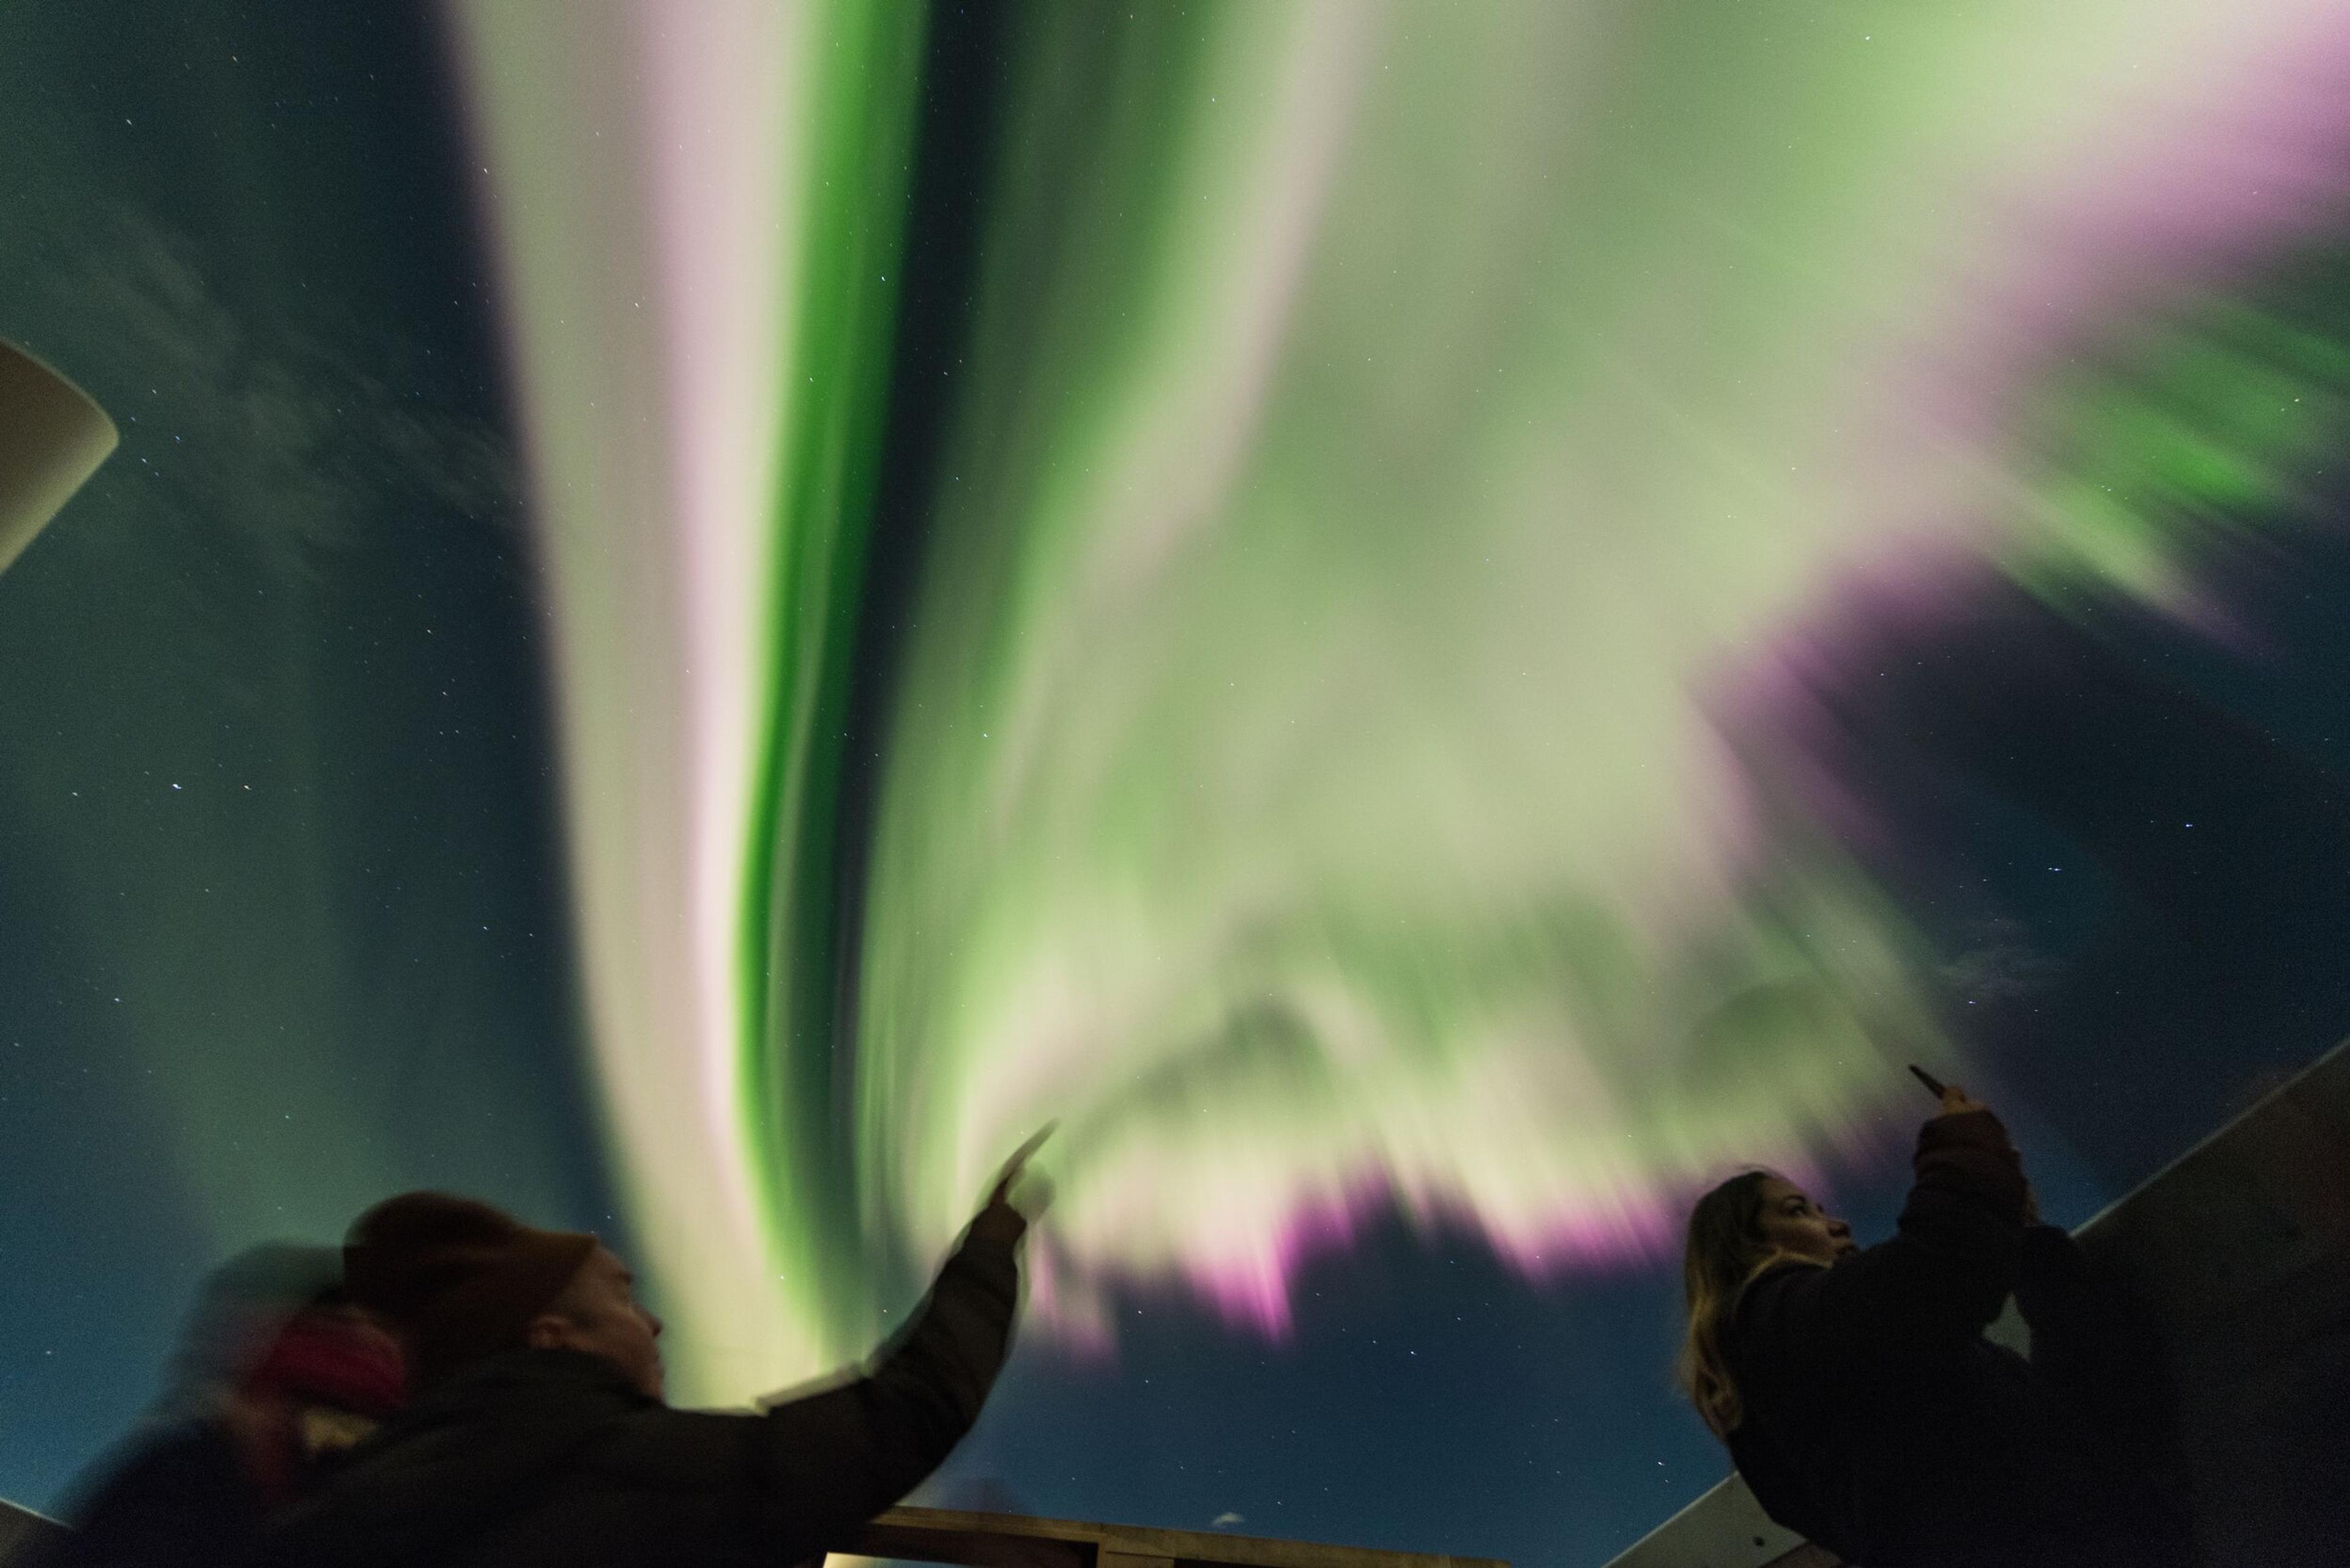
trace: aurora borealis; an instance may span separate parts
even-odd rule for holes
[[[2325,158],[2344,127],[2306,54],[2325,7],[2137,10],[2127,48],[2083,47],[2120,16],[2000,5],[1926,22],[1870,8],[1258,5],[1015,10],[977,185],[965,348],[942,367],[936,424],[901,628],[859,639],[883,470],[909,460],[884,417],[926,62],[918,7],[616,5],[553,48],[530,6],[460,5],[548,534],[590,994],[608,1112],[649,1243],[691,1291],[691,1345],[739,1346],[780,1314],[806,1340],[764,1342],[754,1382],[845,1354],[879,1326],[842,1258],[923,1258],[947,1241],[984,1171],[1027,1127],[1057,1116],[1060,1203],[1036,1281],[1046,1321],[1098,1338],[1105,1282],[1186,1280],[1239,1321],[1279,1331],[1292,1260],[1391,1193],[1410,1214],[1462,1218],[1535,1272],[1665,1247],[1683,1193],[1739,1156],[1806,1166],[1905,1089],[1877,1041],[1945,1055],[1914,979],[1922,946],[1843,840],[1852,826],[1775,752],[1810,659],[1856,597],[1945,594],[1973,562],[2040,582],[2092,579],[2185,610],[2171,545],[2220,505],[2288,491],[2342,410],[2338,347],[2199,318],[2210,268],[2299,246],[2341,182]],[[851,743],[875,749],[868,843],[842,817]],[[859,659],[889,664],[879,708],[851,711]],[[2155,352],[2158,397],[2093,355]]]
[[[2350,645],[2340,452],[2350,421],[2350,26],[2318,0],[1896,4],[860,3],[857,0],[462,0],[344,18],[155,1],[131,42],[38,0],[0,13],[0,328],[73,373],[118,417],[123,450],[0,583],[1,1137],[36,1152],[35,1203],[0,1227],[0,1265],[47,1282],[0,1321],[0,1402],[51,1412],[68,1439],[0,1451],[0,1495],[41,1496],[131,1411],[195,1267],[264,1235],[320,1235],[398,1186],[450,1185],[625,1238],[658,1291],[681,1395],[737,1402],[872,1345],[1014,1144],[1056,1118],[1024,1356],[956,1475],[1039,1511],[1513,1556],[1596,1563],[1721,1473],[1664,1384],[1678,1205],[1726,1165],[1762,1158],[1835,1182],[1863,1220],[1888,1214],[1923,1058],[2012,1108],[2053,1213],[2110,1199],[2276,1072],[2348,1031]]]

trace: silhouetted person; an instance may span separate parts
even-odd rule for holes
[[[267,1561],[282,1565],[598,1568],[600,1564],[798,1563],[899,1500],[945,1458],[977,1417],[1006,1351],[1018,1296],[1014,1250],[1027,1221],[1007,1200],[1014,1160],[942,1269],[913,1322],[860,1380],[756,1414],[681,1412],[663,1404],[659,1320],[636,1302],[628,1267],[592,1236],[533,1230],[482,1202],[427,1192],[394,1198],[360,1217],[345,1251],[350,1287],[402,1329],[419,1389],[411,1408],[359,1449],[328,1489],[272,1526]]]
[[[2091,1273],[2067,1234],[2038,1222],[2020,1160],[1999,1120],[1953,1085],[1918,1136],[1913,1187],[1893,1239],[1866,1250],[1794,1184],[1763,1170],[1736,1176],[1702,1198],[1690,1216],[1684,1276],[1690,1319],[1680,1370],[1693,1401],[1771,1518],[1864,1568],[2166,1568],[2195,1560],[2175,1494],[2158,1479],[2168,1385],[2152,1338]],[[2033,1335],[2030,1360],[1981,1337],[2012,1292]]]
[[[172,1386],[145,1431],[108,1459],[67,1515],[74,1530],[29,1560],[42,1568],[210,1568],[249,1562],[266,1520],[314,1487],[322,1471],[399,1407],[405,1392],[400,1349],[387,1331],[341,1293],[339,1258],[329,1249],[272,1244],[244,1253],[209,1277],[183,1335]]]

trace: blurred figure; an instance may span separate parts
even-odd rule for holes
[[[659,1319],[637,1302],[628,1266],[592,1235],[537,1231],[484,1203],[438,1193],[410,1193],[378,1205],[354,1225],[345,1259],[353,1293],[398,1325],[420,1390],[415,1404],[361,1449],[328,1488],[271,1525],[265,1562],[359,1568],[707,1563],[801,1563],[899,1499],[944,1459],[976,1418],[1006,1351],[1019,1293],[1015,1250],[1028,1222],[1007,1197],[1027,1150],[1007,1168],[905,1332],[861,1379],[754,1414],[679,1412],[663,1403]]]
[[[75,1529],[35,1559],[46,1568],[118,1568],[243,1563],[257,1547],[264,1521],[312,1486],[321,1471],[400,1407],[406,1378],[398,1345],[387,1331],[341,1293],[339,1258],[329,1249],[272,1244],[242,1254],[209,1277],[186,1325],[170,1388],[148,1430],[105,1464],[67,1515]]]
[[[1918,1139],[1915,1182],[1892,1239],[1866,1250],[1794,1184],[1767,1171],[1747,1171],[1707,1193],[1690,1215],[1684,1272],[1689,1323],[1679,1371],[1692,1400],[1771,1518],[1864,1568],[2164,1567],[2195,1561],[2182,1508],[2162,1475],[2168,1405],[2158,1349],[2060,1229],[2040,1224],[2019,1158],[1997,1117],[1953,1085]],[[2033,1335],[2030,1360],[1981,1337],[2012,1292]]]

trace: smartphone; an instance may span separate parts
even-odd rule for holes
[[[1929,1092],[1939,1099],[1945,1092],[1945,1085],[1915,1064],[1909,1064],[1908,1069],[1925,1087]]]

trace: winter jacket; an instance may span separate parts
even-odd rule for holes
[[[109,1462],[99,1484],[69,1510],[74,1529],[61,1531],[25,1553],[24,1568],[238,1568],[254,1550],[265,1514],[265,1502],[242,1461],[238,1444],[225,1425],[213,1420],[182,1424],[138,1442]]]
[[[272,1521],[262,1561],[273,1568],[601,1568],[624,1564],[751,1564],[784,1568],[840,1543],[847,1531],[892,1504],[939,1464],[975,1420],[1005,1353],[1017,1297],[1016,1267],[1009,1242],[969,1237],[942,1270],[910,1327],[859,1380],[756,1414],[677,1411],[635,1390],[608,1362],[573,1351],[524,1350],[491,1357],[450,1374],[359,1450],[327,1490]]]
[[[2150,1345],[2090,1279],[2072,1240],[2060,1230],[2025,1222],[2025,1179],[2003,1128],[1988,1111],[1933,1118],[1918,1137],[1914,1184],[1893,1239],[1825,1266],[1791,1262],[1766,1271],[1745,1288],[1724,1338],[1725,1359],[1742,1396],[1743,1417],[1727,1440],[1738,1469],[1772,1518],[1865,1568],[2048,1568],[2125,1562],[2148,1568],[2189,1561],[2176,1506],[2147,1475],[2143,1389],[2160,1381]],[[1981,1337],[2012,1292],[2034,1338],[2031,1361]]]
[[[72,1525],[11,1568],[245,1568],[256,1549],[269,1514],[322,1484],[348,1449],[400,1406],[406,1390],[396,1347],[379,1334],[359,1334],[346,1317],[305,1310],[278,1328],[263,1355],[231,1385],[202,1380],[181,1390],[204,1412],[145,1433],[100,1464],[68,1511]],[[184,1358],[200,1367],[212,1348],[199,1344],[200,1354]],[[200,1328],[221,1320],[217,1311]]]

